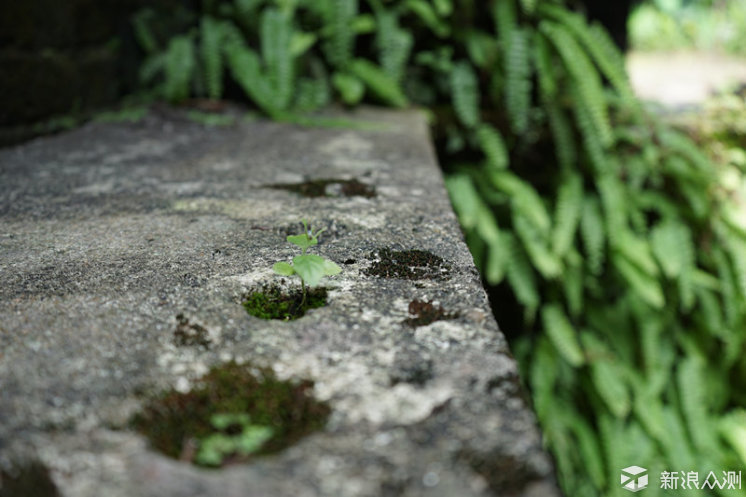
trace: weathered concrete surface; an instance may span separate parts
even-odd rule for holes
[[[269,496],[420,496],[558,495],[549,458],[542,450],[535,422],[518,389],[516,365],[494,318],[449,203],[421,115],[368,110],[356,118],[381,123],[375,130],[312,128],[261,122],[242,122],[231,127],[205,128],[178,115],[151,114],[139,124],[97,124],[0,152],[0,466],[36,459],[48,467],[61,495],[72,497]],[[271,367],[281,376],[314,379],[316,397],[330,403],[333,411],[327,427],[279,454],[222,470],[205,470],[159,455],[126,424],[153,392],[172,387],[184,390],[211,366],[233,358]],[[294,254],[284,235],[297,231],[300,217],[328,228],[315,251],[339,263],[344,272],[328,281],[329,304],[293,322],[264,321],[248,315],[240,305],[242,295],[263,282],[281,281],[271,273],[271,265]],[[450,277],[439,280],[384,279],[366,275],[373,250],[382,247],[428,250],[451,263]],[[265,186],[310,178],[354,178],[377,189],[377,197],[307,198]],[[409,317],[408,303],[414,298],[434,300],[460,317],[413,329],[401,322]],[[179,314],[209,330],[211,347],[176,347],[173,338]]]

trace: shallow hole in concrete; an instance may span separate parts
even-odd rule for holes
[[[449,313],[440,305],[436,306],[430,301],[422,301],[418,299],[414,299],[409,303],[408,312],[414,316],[403,321],[403,323],[413,328],[428,325],[436,321],[443,320],[450,320],[459,317],[458,313]]]
[[[50,475],[48,468],[38,460],[33,460],[21,463],[13,464],[11,468],[5,469],[0,469],[0,497],[59,497],[60,494]]]
[[[305,298],[301,289],[286,291],[277,286],[269,286],[245,295],[242,305],[250,315],[263,319],[295,320],[305,315],[308,310],[323,307],[327,302],[327,292],[325,288],[307,288]]]
[[[361,182],[356,179],[320,179],[316,180],[309,180],[302,183],[298,183],[276,184],[268,185],[270,188],[281,189],[295,193],[305,197],[358,197],[372,198],[376,196],[375,187]]]
[[[417,249],[413,250],[397,251],[386,248],[381,248],[371,253],[370,258],[374,260],[370,267],[365,271],[368,275],[386,278],[415,279],[443,279],[449,276],[451,265],[443,259],[427,251]]]
[[[218,467],[245,462],[254,457],[278,452],[294,444],[307,435],[324,427],[330,412],[328,405],[312,398],[313,382],[309,380],[283,381],[277,379],[271,369],[230,362],[213,368],[195,384],[189,393],[167,392],[151,402],[132,421],[133,427],[147,437],[154,448],[170,457],[208,467]]]

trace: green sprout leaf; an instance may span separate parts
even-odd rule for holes
[[[318,244],[317,238],[311,237],[307,234],[302,234],[300,235],[291,235],[287,237],[287,241],[301,248],[305,252],[309,248]]]
[[[277,274],[283,276],[291,276],[296,273],[296,272],[292,265],[286,262],[278,262],[273,265],[273,271]]]
[[[294,257],[293,262],[293,266],[296,273],[300,275],[304,282],[310,286],[314,286],[318,284],[321,279],[326,275],[326,261],[323,257],[316,255],[308,254]]]
[[[341,272],[341,268],[337,264],[330,260],[324,259],[324,272],[325,276],[330,276],[338,274]]]

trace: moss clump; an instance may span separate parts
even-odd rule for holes
[[[441,305],[434,306],[431,301],[422,301],[418,299],[414,299],[409,303],[408,312],[414,316],[403,321],[404,323],[413,328],[421,326],[425,326],[439,320],[446,320],[458,318],[458,313],[447,313]]]
[[[326,305],[327,297],[326,289],[322,288],[308,289],[305,300],[303,298],[303,292],[298,290],[285,294],[279,287],[270,287],[248,294],[242,304],[250,315],[263,319],[295,320],[303,316],[308,310],[321,307]]]
[[[196,457],[201,443],[222,432],[214,425],[215,415],[245,415],[256,425],[270,428],[272,435],[259,449],[249,454],[227,454],[218,466],[242,462],[256,456],[278,452],[292,445],[305,436],[324,427],[330,412],[328,405],[317,401],[310,395],[314,384],[311,380],[285,381],[278,380],[271,370],[230,362],[213,368],[195,384],[194,388],[189,393],[168,392],[148,404],[142,412],[133,419],[132,426],[147,437],[154,448],[171,457],[198,464]]]
[[[310,180],[302,183],[282,184],[278,184],[270,185],[271,188],[280,189],[293,192],[305,197],[351,197],[358,196],[368,198],[372,198],[376,196],[375,187],[362,183],[355,179],[348,180],[332,179],[320,179],[318,180]]]
[[[414,280],[419,279],[443,279],[448,276],[451,266],[441,258],[427,251],[419,250],[395,251],[388,248],[382,248],[370,254],[371,259],[375,259],[372,265],[367,269],[366,274],[373,276],[388,278],[397,278]]]

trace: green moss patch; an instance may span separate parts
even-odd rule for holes
[[[451,266],[441,258],[427,251],[418,250],[395,251],[388,248],[382,248],[369,255],[374,261],[366,271],[368,275],[387,278],[395,278],[415,280],[420,279],[443,279],[448,277]]]
[[[280,381],[271,370],[231,362],[213,368],[195,384],[189,393],[168,392],[151,402],[132,420],[133,427],[146,436],[154,448],[171,457],[204,466],[218,467],[247,461],[253,457],[278,452],[292,445],[305,436],[324,427],[330,412],[328,405],[317,401],[311,396],[313,381]]]
[[[454,319],[458,317],[458,313],[447,313],[441,305],[436,306],[430,301],[422,301],[418,299],[414,299],[409,303],[408,312],[414,316],[403,321],[404,323],[413,328],[428,325],[436,321]]]
[[[247,312],[251,315],[263,319],[293,320],[302,317],[308,310],[321,307],[326,305],[327,297],[326,289],[320,288],[309,289],[304,300],[303,293],[300,289],[287,293],[276,287],[268,287],[247,295],[242,303]]]
[[[269,185],[271,188],[280,189],[293,192],[305,197],[353,197],[358,196],[368,198],[372,198],[376,196],[375,187],[362,183],[355,179],[348,180],[334,179],[320,179],[318,180],[310,180],[302,183],[280,184]]]

